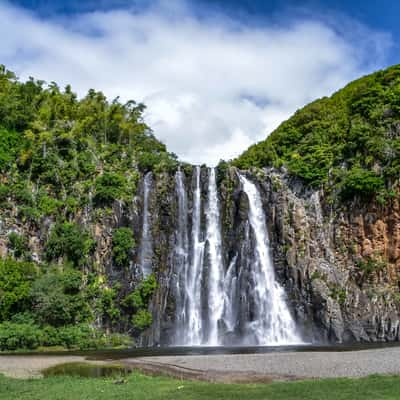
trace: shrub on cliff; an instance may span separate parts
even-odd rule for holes
[[[13,252],[14,257],[19,258],[29,258],[29,246],[27,237],[23,235],[21,235],[15,232],[11,232],[8,236],[8,241],[9,241],[8,245],[9,249]]]
[[[355,167],[348,171],[345,175],[341,184],[341,194],[345,199],[350,199],[357,195],[364,199],[369,198],[378,193],[384,189],[384,179],[372,171],[370,171],[357,167]]]
[[[152,323],[152,317],[151,313],[147,310],[140,309],[137,313],[135,313],[132,318],[132,323],[135,328],[139,331],[142,331],[148,328]]]
[[[125,177],[119,174],[113,173],[105,173],[96,179],[94,187],[95,187],[95,191],[94,200],[97,205],[110,205],[116,200],[122,199],[126,189],[127,183]]]
[[[137,288],[125,297],[122,301],[122,306],[126,308],[131,315],[132,313],[132,323],[135,329],[140,332],[144,330],[150,326],[152,322],[152,314],[148,310],[150,300],[153,294],[157,287],[157,282],[155,278],[154,274],[151,274],[139,284]]]
[[[114,230],[112,240],[112,250],[113,258],[115,265],[121,268],[124,267],[128,267],[132,251],[135,245],[135,242],[133,236],[133,232],[131,228],[121,227]]]
[[[65,222],[61,224],[58,224],[52,229],[48,240],[46,246],[45,256],[48,261],[56,260],[61,257],[64,257],[66,261],[70,261],[74,266],[78,267],[82,266],[87,262],[87,258],[94,249],[95,243],[87,231],[85,231],[82,227],[75,223]]]

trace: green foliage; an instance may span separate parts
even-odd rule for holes
[[[229,168],[229,164],[225,161],[221,159],[217,166],[216,171],[216,182],[218,187],[219,187],[226,176],[226,174]]]
[[[113,323],[117,321],[121,317],[121,312],[117,305],[118,289],[120,288],[116,287],[110,288],[111,287],[106,287],[99,291],[99,299],[100,307],[102,315],[106,317]]]
[[[145,307],[144,299],[143,298],[140,289],[137,289],[133,291],[123,299],[122,304],[124,306],[129,309],[139,309]]]
[[[336,300],[340,305],[344,305],[346,300],[347,295],[346,294],[346,290],[343,288],[341,288],[336,286],[332,288],[331,289],[330,296]]]
[[[384,180],[381,176],[377,176],[373,171],[368,171],[364,169],[358,167],[354,167],[346,173],[341,184],[342,186],[341,195],[345,198],[351,198],[357,195],[363,198],[369,198],[378,193],[384,189]]]
[[[106,335],[104,332],[95,329],[87,324],[82,324],[66,326],[55,328],[51,326],[45,326],[41,327],[30,320],[20,322],[8,321],[0,324],[0,351],[10,351],[22,349],[29,350],[34,350],[40,347],[44,347],[61,346],[68,349],[76,349],[85,350],[112,347],[128,346],[131,342],[125,335],[111,334]]]
[[[129,311],[133,314],[132,321],[133,325],[138,331],[142,331],[148,327],[152,324],[152,317],[151,313],[147,310],[150,300],[153,294],[157,287],[157,282],[153,273],[146,278],[146,279],[142,281],[138,287],[123,299],[122,304]]]
[[[311,277],[310,275],[311,280],[323,279],[323,275],[318,271],[314,271],[311,275]]]
[[[54,82],[49,84],[32,79],[22,83],[12,72],[0,65],[0,205],[3,213],[11,211],[17,222],[27,228],[45,233],[42,226],[51,226],[44,248],[44,261],[49,264],[57,264],[58,271],[43,263],[36,266],[10,260],[0,261],[0,321],[8,320],[18,313],[35,311],[34,323],[29,321],[18,322],[33,331],[32,324],[47,332],[48,344],[60,343],[61,326],[91,322],[95,318],[110,328],[126,326],[133,314],[149,303],[145,285],[138,293],[144,305],[127,311],[120,304],[124,292],[117,285],[92,277],[97,271],[93,254],[95,243],[90,232],[95,222],[105,223],[112,215],[111,207],[116,200],[125,205],[133,200],[140,177],[148,171],[173,173],[178,166],[176,156],[168,152],[164,144],[158,141],[143,120],[145,105],[131,101],[122,104],[119,99],[107,100],[103,93],[91,89],[85,96],[78,98],[69,85],[62,89]],[[115,265],[122,269],[129,265],[130,254],[135,245],[132,232],[127,228],[119,228],[113,233],[112,252]],[[9,254],[15,259],[26,260],[30,258],[28,238],[12,233],[8,239]],[[92,226],[86,230],[81,224],[83,220]],[[20,341],[17,346],[31,346]],[[35,271],[34,277],[30,272],[29,268]],[[71,271],[71,267],[83,273]],[[68,345],[66,338],[63,345]],[[42,339],[35,342],[43,343]]]
[[[387,265],[383,262],[375,259],[376,258],[371,257],[367,257],[363,259],[358,259],[356,262],[357,267],[368,277],[372,274],[379,271],[383,270],[386,266]]]
[[[48,195],[42,195],[39,200],[38,209],[39,207],[40,213],[41,215],[46,216],[57,215],[58,210],[62,208],[63,202],[55,198]]]
[[[43,325],[48,324],[54,326],[59,326],[73,324],[86,321],[91,317],[89,306],[81,289],[83,284],[82,279],[82,273],[75,270],[64,270],[66,271],[53,270],[43,275],[34,282],[32,286],[31,295],[35,317],[38,322]]]
[[[8,246],[10,250],[12,250],[14,257],[19,258],[27,258],[29,254],[29,247],[28,240],[26,237],[15,232],[11,232],[8,236],[8,240],[9,242]]]
[[[153,294],[157,287],[157,282],[154,274],[151,274],[138,285],[138,287],[127,296],[125,298],[122,303],[125,307],[135,309],[143,308],[147,308],[150,300]]]
[[[10,193],[10,190],[8,186],[6,185],[0,184],[0,206],[1,204],[3,207],[3,203],[6,202],[7,199]]]
[[[134,327],[140,331],[142,331],[151,326],[152,322],[152,317],[151,313],[147,310],[140,309],[137,313],[135,313],[132,318],[132,323]]]
[[[357,196],[366,201],[386,189],[397,188],[400,171],[400,133],[398,127],[400,115],[400,66],[397,65],[364,77],[351,83],[329,98],[322,98],[307,105],[282,124],[265,140],[252,146],[232,163],[242,169],[271,166],[278,167],[285,165],[292,174],[301,178],[309,184],[342,190],[342,199],[349,200]],[[386,196],[381,196],[381,201],[385,201]]]
[[[74,266],[79,267],[85,265],[88,256],[94,249],[95,243],[89,234],[78,224],[65,222],[61,224],[58,224],[52,229],[48,240],[46,244],[46,251],[45,256],[48,261],[55,260],[63,256],[67,260],[73,263]]]
[[[121,175],[114,173],[105,173],[98,177],[95,182],[95,193],[94,200],[97,205],[111,205],[115,200],[122,199],[126,189],[127,183],[125,177]]]
[[[13,73],[0,66],[0,166],[1,182],[7,182],[8,187],[1,185],[0,192],[0,203],[10,196],[19,204],[19,214],[24,221],[38,223],[43,216],[65,217],[67,213],[76,213],[88,205],[92,194],[97,205],[108,206],[116,199],[126,201],[130,199],[135,191],[140,168],[162,171],[177,167],[176,156],[168,152],[163,144],[158,141],[143,121],[144,105],[133,101],[122,103],[117,99],[108,102],[103,93],[91,89],[84,98],[79,99],[68,85],[63,91],[54,82],[50,84],[32,79],[21,83]]]
[[[27,262],[23,262],[10,259],[0,259],[0,321],[10,319],[13,315],[24,311],[30,307],[31,301],[30,295],[32,284],[37,274],[34,264]]]
[[[114,262],[118,267],[128,267],[131,253],[135,245],[135,242],[133,237],[133,233],[132,229],[124,227],[120,227],[122,228],[115,229],[113,233],[112,244],[112,251]]]
[[[16,161],[16,157],[19,149],[21,145],[21,135],[14,131],[10,131],[5,129],[0,126],[0,173],[11,167],[14,162]]]
[[[30,349],[36,349],[40,344],[40,328],[32,323],[15,323],[7,321],[0,324],[0,350],[4,351],[5,350]]]

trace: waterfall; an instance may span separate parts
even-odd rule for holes
[[[231,333],[234,332],[237,324],[238,310],[238,292],[237,288],[238,282],[236,275],[235,267],[237,259],[236,255],[232,260],[225,275],[223,285],[223,297],[224,305],[223,320],[227,331]]]
[[[141,242],[140,259],[140,264],[144,278],[151,274],[152,270],[152,240],[150,228],[149,215],[149,194],[151,189],[152,183],[152,173],[148,172],[145,176],[144,181],[143,219],[142,232]]]
[[[186,299],[187,321],[185,329],[185,340],[184,344],[191,345],[201,345],[203,333],[202,306],[201,308],[202,300],[201,292],[202,286],[202,272],[204,248],[204,243],[201,239],[201,191],[200,178],[201,170],[198,165],[195,169],[195,182],[192,217],[192,252],[191,262],[186,274],[185,280],[186,284]]]
[[[254,237],[253,259],[251,265],[250,277],[253,285],[252,292],[254,306],[252,312],[253,316],[247,325],[248,336],[259,345],[275,345],[301,343],[301,339],[296,332],[296,327],[285,301],[285,294],[283,289],[275,279],[274,269],[269,249],[269,241],[265,218],[260,195],[255,185],[242,175],[238,176],[243,186],[243,190],[247,195],[249,203],[249,221]]]
[[[225,270],[225,260],[227,255],[223,253],[221,218],[215,168],[208,169],[207,199],[203,202],[202,196],[201,167],[195,167],[192,179],[193,198],[188,198],[185,175],[180,169],[175,174],[175,188],[177,203],[177,209],[172,287],[175,295],[175,332],[174,345],[202,345],[217,346],[223,344],[274,345],[301,343],[294,321],[286,304],[284,290],[275,279],[273,264],[269,249],[269,241],[265,218],[260,195],[255,185],[243,176],[239,175],[241,186],[248,199],[249,205],[248,214],[242,225],[243,233],[238,242],[236,254],[232,255]]]
[[[176,341],[181,342],[185,340],[186,305],[188,296],[187,295],[186,278],[189,272],[188,270],[189,266],[188,262],[189,256],[188,220],[188,205],[183,173],[180,168],[176,173],[175,180],[176,193],[178,201],[178,221],[176,233],[176,238],[177,242],[175,252],[175,267],[174,271],[175,277],[176,318],[177,330],[177,336]]]
[[[218,323],[222,317],[224,306],[223,277],[223,267],[221,251],[221,231],[220,220],[219,203],[216,183],[215,168],[209,169],[208,198],[206,213],[207,221],[207,239],[209,256],[208,287],[208,322],[207,345],[219,345]]]

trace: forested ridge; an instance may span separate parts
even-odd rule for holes
[[[149,171],[159,172],[176,170],[178,164],[175,155],[167,152],[165,145],[158,141],[143,120],[144,105],[133,101],[123,103],[117,98],[109,102],[103,93],[91,90],[80,100],[69,85],[62,90],[55,82],[49,83],[31,78],[25,82],[19,81],[15,74],[0,65],[0,189],[1,219],[8,218],[15,221],[15,230],[9,233],[7,239],[7,257],[0,260],[0,350],[49,346],[79,347],[83,348],[125,345],[131,342],[130,337],[107,333],[94,327],[112,327],[114,322],[125,318],[133,329],[139,332],[151,323],[151,316],[147,311],[147,303],[156,285],[153,275],[129,293],[122,293],[118,284],[112,284],[100,273],[92,254],[96,246],[92,232],[80,223],[89,206],[100,220],[110,214],[113,202],[130,203],[137,190],[138,181],[141,175]],[[119,269],[128,268],[130,255],[135,246],[131,227],[116,226],[112,234],[112,255],[115,264]],[[21,222],[31,232],[39,231],[47,224],[51,224],[46,242],[42,244],[45,250],[43,260],[31,252],[32,244],[19,226]]]
[[[352,82],[331,96],[319,99],[305,106],[284,122],[266,139],[252,146],[232,163],[240,168],[245,169],[256,167],[286,167],[289,172],[315,187],[321,187],[344,200],[352,199],[356,196],[364,200],[369,200],[374,196],[381,204],[389,201],[398,192],[400,171],[400,66],[398,65],[369,75]]]

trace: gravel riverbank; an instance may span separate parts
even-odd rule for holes
[[[164,373],[170,376],[184,378],[223,382],[230,382],[282,380],[318,378],[361,377],[376,374],[382,374],[395,375],[400,374],[400,347],[390,347],[392,348],[339,352],[297,352],[275,353],[230,355],[180,356],[146,357],[124,360],[130,364],[150,373]]]
[[[387,348],[342,352],[328,351],[282,352],[255,354],[206,355],[186,356],[155,356],[122,359],[118,362],[126,364],[147,373],[156,375],[163,374],[177,378],[201,380],[215,382],[269,382],[273,380],[288,380],[317,378],[360,377],[377,374],[400,375],[400,346]],[[20,378],[41,377],[41,370],[59,364],[73,362],[91,362],[99,364],[107,363],[107,361],[87,361],[84,356],[61,355],[0,355],[0,373],[10,377]]]

